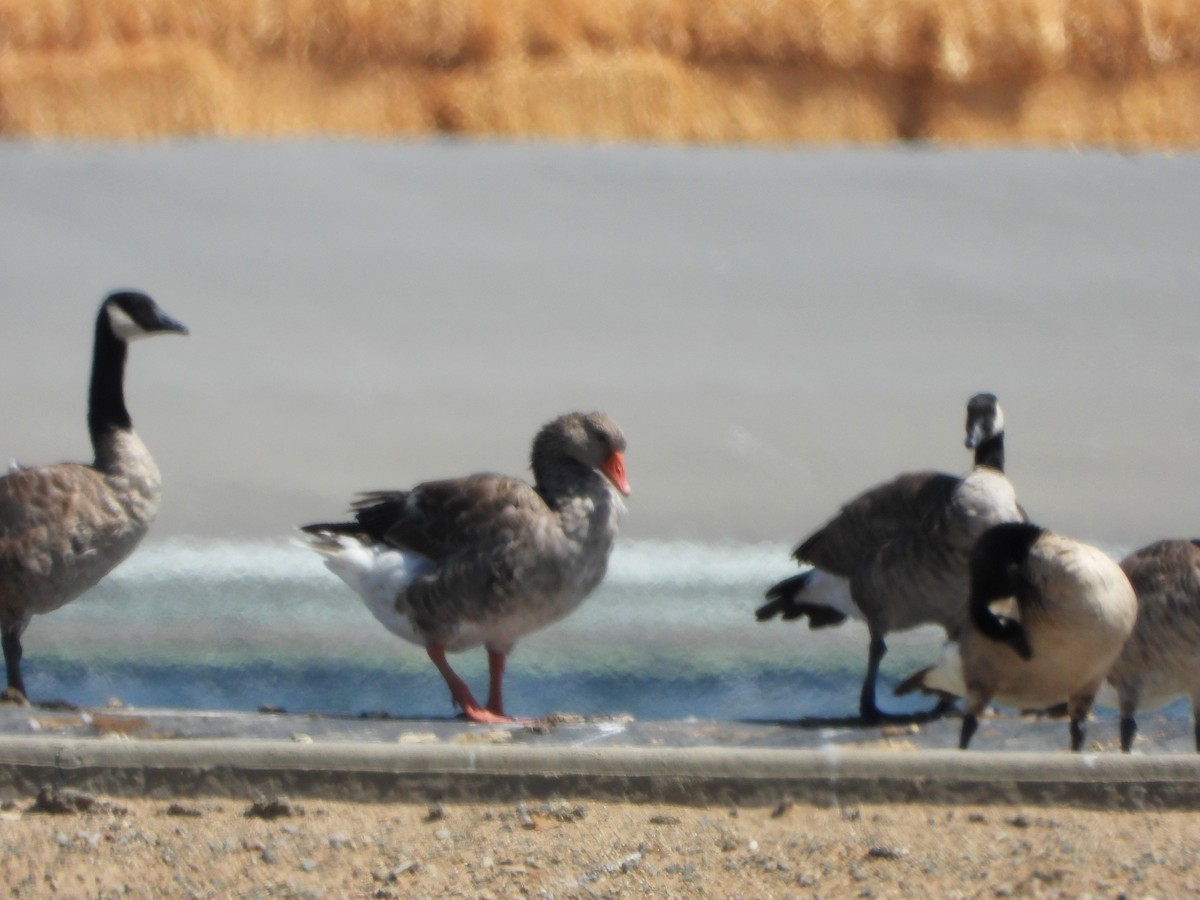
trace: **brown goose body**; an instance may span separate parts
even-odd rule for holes
[[[1121,564],[1137,595],[1138,617],[1133,632],[1107,676],[1116,693],[1121,717],[1121,748],[1127,752],[1131,750],[1136,730],[1134,715],[1139,708],[1153,708],[1163,705],[1180,696],[1188,697],[1192,705],[1196,746],[1200,752],[1200,544],[1192,540],[1163,540],[1140,549],[1126,557]]]
[[[875,701],[877,673],[886,649],[885,634],[928,624],[940,625],[953,635],[961,631],[967,616],[969,554],[977,538],[992,525],[1024,518],[1013,488],[1004,474],[1003,414],[993,394],[978,394],[967,403],[967,447],[975,450],[974,468],[964,477],[930,471],[906,474],[866,491],[842,507],[838,514],[797,546],[792,557],[810,568],[771,587],[756,614],[760,621],[779,615],[786,620],[808,616],[811,629],[835,625],[849,618],[865,620],[870,634],[868,664],[860,695],[860,716],[868,722],[884,718]]]
[[[364,493],[353,507],[355,521],[304,526],[307,544],[325,557],[327,566],[356,591],[380,623],[399,636],[425,648],[449,684],[453,698],[469,717],[482,721],[505,720],[500,684],[505,658],[522,636],[561,619],[578,607],[603,579],[629,489],[624,473],[624,436],[607,415],[571,413],[546,425],[534,441],[532,464],[536,484],[492,473],[426,483],[408,490]],[[482,645],[488,650],[492,674],[488,705],[479,705],[445,661],[443,652],[465,650]]]
[[[22,651],[20,640],[33,615],[48,613],[78,598],[124,560],[144,537],[158,509],[161,486],[160,472],[146,447],[134,431],[124,403],[123,378],[128,340],[156,333],[186,333],[185,327],[164,314],[148,296],[135,292],[117,292],[105,299],[97,318],[88,419],[95,457],[91,465],[72,463],[14,469],[0,479],[0,623],[9,689],[25,695],[20,666]]]

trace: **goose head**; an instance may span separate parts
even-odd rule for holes
[[[624,455],[626,440],[619,426],[606,414],[598,412],[584,414],[576,412],[561,416],[543,427],[535,439],[533,448],[532,467],[539,479],[546,466],[556,458],[573,460],[601,474],[622,496],[630,496],[631,490],[625,471]]]
[[[969,399],[967,407],[965,446],[969,449],[977,449],[986,442],[1002,435],[1004,430],[1004,422],[1003,413],[994,394],[988,393],[980,393]]]
[[[1010,645],[1025,661],[1033,657],[1025,630],[1019,622],[998,617],[990,609],[991,602],[1015,596],[1028,596],[1030,577],[1026,565],[1033,547],[1046,532],[1043,528],[1027,522],[1010,522],[993,526],[982,534],[972,550],[970,561],[970,608],[973,621],[988,638]]]
[[[114,337],[125,343],[140,338],[162,333],[188,334],[188,329],[184,325],[165,313],[154,300],[143,292],[125,290],[112,293],[105,299],[101,309],[101,320],[106,323]]]

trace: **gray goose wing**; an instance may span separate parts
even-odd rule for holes
[[[416,624],[429,635],[443,634],[459,620],[480,620],[503,615],[562,589],[563,575],[555,554],[561,549],[562,534],[558,518],[535,489],[521,480],[492,473],[426,483],[404,492],[378,492],[362,495],[355,507],[358,521],[375,539],[425,556],[435,564],[430,572],[412,582],[404,596]]]
[[[793,554],[796,561],[809,563],[834,574],[849,576],[876,557],[882,548],[918,528],[936,527],[936,517],[944,510],[961,479],[955,476],[929,471],[903,475],[866,491],[844,505],[836,516],[798,545]]]

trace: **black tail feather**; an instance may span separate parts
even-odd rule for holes
[[[324,533],[351,535],[361,534],[363,530],[362,526],[356,522],[342,522],[338,523],[318,523],[300,526],[300,530],[308,534],[317,535]]]
[[[799,597],[807,585],[814,570],[810,569],[778,582],[766,591],[765,596],[769,602],[756,609],[756,620],[765,621],[779,615],[785,622],[807,616],[809,620],[809,629],[815,629],[839,624],[847,618],[844,614],[825,606],[801,601]]]

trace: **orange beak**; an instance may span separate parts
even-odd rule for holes
[[[603,464],[600,470],[604,474],[623,496],[630,496],[631,490],[626,476],[623,451],[614,451]]]

